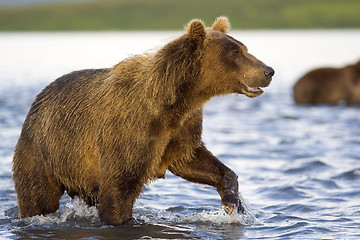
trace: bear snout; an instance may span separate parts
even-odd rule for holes
[[[275,72],[274,69],[268,66],[266,66],[264,71],[263,72],[265,76],[266,80],[270,81],[272,80],[272,76],[273,76]]]

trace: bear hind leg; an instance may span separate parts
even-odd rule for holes
[[[18,167],[17,164],[14,164],[14,174],[13,176],[17,198],[20,217],[31,217],[37,215],[41,215],[56,212],[59,207],[59,202],[66,188],[53,176],[48,176],[42,166],[35,166],[32,168],[28,168]]]

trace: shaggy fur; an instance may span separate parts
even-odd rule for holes
[[[145,184],[159,177],[164,177],[167,169],[179,176],[193,182],[215,186],[228,213],[243,210],[238,194],[237,176],[206,149],[201,140],[202,128],[202,107],[213,96],[234,93],[244,94],[250,97],[255,97],[262,94],[260,87],[267,87],[275,71],[248,53],[244,45],[226,34],[230,25],[225,17],[221,17],[213,24],[213,28],[207,30],[201,21],[195,19],[189,23],[185,35],[169,43],[155,53],[131,56],[109,69],[85,70],[70,73],[59,78],[49,85],[36,97],[25,120],[19,140],[16,146],[13,162],[13,177],[18,200],[20,217],[26,217],[54,212],[58,209],[60,198],[66,190],[70,196],[80,196],[90,205],[97,205],[100,219],[109,224],[120,224],[130,221],[134,202],[139,196]]]
[[[294,84],[293,93],[294,99],[297,104],[325,104],[336,105],[343,101],[348,105],[360,105],[360,61],[355,64],[346,66],[342,68],[322,68],[313,70],[301,77],[295,85]]]

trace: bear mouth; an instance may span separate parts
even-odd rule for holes
[[[252,98],[255,97],[260,96],[264,91],[259,87],[251,87],[243,83],[241,83],[242,87],[240,93]]]

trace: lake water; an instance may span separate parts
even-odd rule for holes
[[[141,53],[151,48],[157,48],[181,34],[177,32],[29,33],[0,33],[0,239],[203,239],[360,239],[360,107],[336,107],[322,106],[312,107],[296,106],[292,99],[292,84],[304,73],[313,68],[323,66],[340,66],[360,60],[360,30],[317,31],[232,31],[232,35],[248,46],[249,51],[276,70],[273,82],[261,97],[250,99],[242,95],[215,98],[205,106],[203,138],[209,149],[238,174],[241,194],[248,204],[246,216],[228,216],[222,210],[219,197],[214,188],[193,184],[167,172],[166,178],[157,181],[144,190],[134,209],[134,217],[139,221],[138,225],[113,227],[104,225],[99,222],[96,209],[87,207],[81,202],[71,200],[66,194],[61,200],[60,210],[53,214],[23,219],[17,217],[17,206],[11,172],[13,151],[23,122],[31,103],[38,92],[57,77],[76,69],[110,67],[130,54]]]

